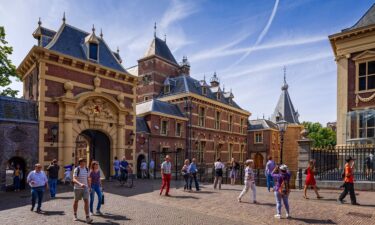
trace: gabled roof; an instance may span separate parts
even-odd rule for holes
[[[144,58],[156,55],[173,63],[177,65],[179,64],[177,62],[170,50],[166,43],[166,42],[155,36],[151,43],[149,47],[144,56]]]
[[[250,120],[249,122],[248,131],[260,130],[267,129],[274,129],[278,130],[278,128],[276,124],[269,120],[263,119],[259,119],[255,120]]]
[[[38,122],[37,115],[37,106],[35,101],[27,100],[16,98],[8,97],[4,96],[0,96],[0,120],[11,121],[21,122],[36,123]]]
[[[368,10],[353,26],[342,30],[343,32],[348,31],[350,31],[359,28],[365,27],[370,25],[374,25],[375,23],[375,4],[373,4]]]
[[[136,132],[139,133],[150,133],[150,130],[144,118],[145,117],[136,117]]]
[[[295,110],[288,92],[288,85],[286,81],[284,76],[284,84],[282,87],[282,92],[280,96],[274,112],[271,117],[271,121],[275,123],[277,122],[277,117],[278,117],[283,119],[289,123],[294,123],[299,124],[299,120],[298,119],[299,115],[297,111]]]
[[[182,112],[180,110],[177,105],[171,104],[167,102],[163,102],[155,99],[152,99],[152,100],[142,103],[136,105],[136,114],[139,115],[143,115],[154,112],[163,114],[177,117],[186,118]]]
[[[242,109],[238,104],[233,101],[229,102],[229,99],[223,96],[219,99],[218,100],[216,94],[219,89],[219,87],[211,88],[207,88],[207,94],[203,95],[202,87],[203,89],[202,82],[201,82],[195,79],[190,76],[184,75],[179,75],[181,76],[170,78],[165,78],[170,80],[170,90],[168,93],[164,93],[164,89],[159,95],[158,98],[162,98],[165,97],[179,94],[184,93],[193,93],[209,99],[217,101],[228,105],[239,109]]]
[[[84,60],[88,60],[86,47],[85,44],[85,38],[91,33],[88,33],[72,26],[64,23],[60,28],[58,32],[55,34],[53,39],[45,48],[64,54],[78,58]],[[110,49],[102,38],[98,37],[99,45],[99,58],[97,62],[99,64],[122,72],[126,72],[116,57]],[[90,60],[91,63],[95,61]]]

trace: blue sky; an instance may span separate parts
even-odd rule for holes
[[[5,27],[8,41],[14,48],[14,53],[11,57],[15,65],[19,64],[36,42],[31,35],[37,25],[40,16],[44,27],[57,30],[61,24],[62,13],[66,13],[67,23],[90,32],[93,23],[98,30],[102,27],[105,41],[114,51],[119,45],[124,67],[134,66],[138,59],[142,57],[152,39],[154,22],[157,22],[157,35],[162,38],[167,34],[167,42],[179,62],[186,54],[191,64],[191,75],[199,80],[206,76],[207,81],[216,70],[226,90],[232,89],[236,100],[241,106],[252,113],[251,119],[263,117],[267,118],[272,114],[280,94],[283,77],[283,66],[287,66],[287,80],[291,97],[295,107],[300,112],[300,121],[317,121],[323,123],[336,120],[336,66],[331,48],[327,36],[338,32],[342,29],[352,26],[367,10],[374,2],[366,0],[291,0],[185,1],[150,0],[138,1],[66,1],[60,0],[40,1],[0,0],[0,25]],[[22,91],[21,82],[16,82],[11,86]]]

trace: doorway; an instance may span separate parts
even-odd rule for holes
[[[28,174],[27,173],[26,166],[27,166],[25,161],[23,158],[19,157],[13,157],[9,160],[8,161],[9,169],[13,171],[14,171],[17,165],[19,165],[22,172],[22,174],[20,183],[20,187],[21,189],[25,189],[26,185],[26,179]],[[12,176],[11,178],[7,178],[7,183],[11,183],[13,186],[13,174],[10,175]]]
[[[137,159],[137,176],[138,178],[142,178],[141,163],[145,160],[145,156],[142,154],[140,154]]]
[[[78,136],[76,140],[75,161],[77,166],[78,158],[85,158],[88,163],[88,168],[90,163],[94,160],[98,161],[100,165],[100,169],[105,178],[109,178],[111,169],[111,151],[110,140],[108,136],[102,132],[97,130],[93,130],[89,129],[82,132]]]

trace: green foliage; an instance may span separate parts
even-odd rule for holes
[[[312,139],[313,141],[313,147],[317,147],[321,148],[331,146],[335,146],[336,144],[336,133],[331,128],[323,127],[320,123],[304,122],[303,123],[303,124],[305,128],[308,132],[308,138]]]
[[[7,45],[8,43],[5,39],[5,31],[4,27],[0,26],[0,87],[4,87],[8,86],[11,82],[11,77],[17,77],[16,71],[16,67],[12,64],[12,62],[8,57],[12,54],[13,50],[13,48],[12,47]],[[0,95],[5,96],[10,96],[14,97],[17,95],[18,91],[17,90],[13,90],[9,87],[0,92]]]

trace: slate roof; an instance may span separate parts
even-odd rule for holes
[[[166,43],[166,42],[155,36],[144,56],[145,57],[156,55],[169,61],[173,63],[178,65],[177,61],[176,60],[170,50]]]
[[[219,87],[211,88],[206,86],[206,82],[202,81],[199,81],[189,76],[183,74],[179,76],[171,78],[166,78],[170,84],[170,92],[165,94],[163,89],[157,98],[161,98],[174,95],[176,95],[182,93],[193,93],[210,99],[219,102],[226,104],[239,109],[242,109],[237,103],[232,100],[228,100],[231,98],[226,98],[223,93],[220,89]],[[207,95],[203,95],[203,93],[202,89],[204,86],[207,88]],[[221,99],[217,99],[217,92],[220,90],[219,94],[221,95]]]
[[[276,124],[269,120],[263,119],[259,119],[255,120],[250,120],[249,122],[248,131],[258,130],[269,129],[274,129],[278,130],[278,128]]]
[[[149,127],[148,126],[144,118],[145,117],[137,117],[136,120],[136,132],[139,133],[150,133]]]
[[[138,104],[136,106],[136,114],[139,115],[146,114],[144,113],[156,112],[168,115],[180,117],[185,117],[184,115],[178,107],[177,105],[171,104],[167,102],[163,102],[159,100],[153,99],[152,100]]]
[[[0,96],[0,120],[8,121],[25,122],[37,123],[38,122],[37,117],[37,109],[36,102],[34,101],[8,97],[2,96]]]
[[[299,124],[299,120],[298,119],[299,115],[297,111],[295,110],[288,92],[288,85],[284,78],[284,84],[282,87],[282,92],[279,99],[275,109],[274,112],[271,117],[271,121],[275,123],[277,122],[276,118],[279,114],[283,119],[289,123],[294,123]]]
[[[357,22],[357,23],[352,26],[352,27],[341,30],[344,32],[345,31],[350,31],[359,28],[364,27],[375,24],[375,4],[373,4],[368,10]]]
[[[67,24],[63,24],[55,35],[53,39],[45,48],[64,54],[78,58],[84,60],[88,60],[87,53],[87,48],[84,42],[86,37],[91,34],[86,32]],[[114,54],[107,45],[104,40],[99,37],[96,38],[99,40],[99,58],[97,62],[90,60],[90,62],[95,62],[101,65],[123,72],[127,72],[122,66]]]

